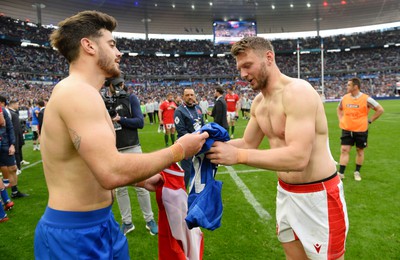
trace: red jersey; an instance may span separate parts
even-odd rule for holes
[[[199,227],[195,228],[189,229],[186,223],[185,219],[188,209],[188,196],[185,189],[184,176],[184,172],[178,164],[174,163],[168,168],[160,172],[164,179],[164,183],[157,187],[156,192],[156,198],[159,209],[159,216],[158,221],[159,229],[158,238],[159,260],[202,260],[204,245],[203,239],[203,235]]]
[[[175,102],[174,101],[170,101],[166,100],[160,105],[159,109],[162,110],[162,116],[163,124],[173,124],[174,122],[174,113],[177,106]],[[176,107],[171,107],[171,105],[175,106]]]
[[[236,112],[237,108],[237,103],[239,100],[239,96],[237,94],[233,93],[234,94],[227,94],[225,95],[225,99],[227,106],[227,112]]]

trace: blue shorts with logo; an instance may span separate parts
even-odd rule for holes
[[[118,224],[115,220],[110,206],[102,209],[86,212],[61,211],[52,209],[47,207],[44,214],[37,225],[35,232],[34,245],[35,259],[45,260],[46,259],[130,259],[129,255],[127,239],[121,232]]]

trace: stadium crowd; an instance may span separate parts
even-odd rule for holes
[[[173,40],[153,39],[149,40],[118,38],[118,48],[125,53],[120,65],[130,90],[137,94],[141,101],[145,101],[151,98],[159,100],[165,98],[167,92],[173,92],[179,95],[182,91],[182,86],[191,85],[199,97],[205,96],[212,103],[214,90],[217,85],[235,84],[238,93],[250,92],[245,82],[240,81],[234,59],[229,55],[222,57],[210,56],[210,54],[229,52],[230,45],[214,45],[210,40]],[[53,86],[69,72],[66,60],[49,47],[48,36],[53,29],[36,26],[28,21],[21,21],[0,15],[0,53],[2,60],[0,67],[0,93],[11,100],[16,99],[20,100],[21,106],[29,107],[33,101],[48,99]],[[346,89],[345,83],[349,77],[357,76],[363,79],[364,92],[373,96],[383,97],[396,95],[396,82],[400,81],[400,47],[395,45],[400,37],[400,29],[391,29],[350,35],[340,35],[323,38],[325,50],[334,48],[343,50],[339,52],[324,52],[324,93],[327,99],[337,99],[345,93]],[[302,51],[310,50],[309,54],[300,54],[300,77],[309,81],[316,89],[321,90],[321,55],[318,49],[322,41],[319,37],[294,40],[272,40],[275,49],[277,64],[285,74],[296,77],[298,68],[296,50],[298,42]],[[39,47],[22,47],[21,42],[37,43]],[[155,55],[156,51],[171,55],[160,57]],[[139,56],[129,56],[128,52],[137,52]],[[349,47],[352,51],[343,51]],[[251,98],[256,93],[249,93]]]

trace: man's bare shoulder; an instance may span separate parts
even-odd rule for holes
[[[258,93],[254,99],[252,103],[253,103],[254,106],[258,105],[264,98],[265,97],[261,94],[263,93]]]
[[[291,78],[288,77],[288,79],[286,82],[285,87],[283,93],[284,97],[291,98],[299,99],[302,98],[313,98],[319,96],[317,92],[311,85],[311,84],[306,81],[301,79]]]
[[[58,107],[68,104],[67,108],[70,108],[76,105],[93,104],[92,101],[97,99],[101,99],[101,96],[98,90],[94,87],[84,82],[80,82],[72,78],[66,78],[58,83],[55,87],[52,93],[51,99],[56,103]]]

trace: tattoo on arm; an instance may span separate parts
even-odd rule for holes
[[[76,150],[78,151],[80,147],[81,138],[77,133],[75,130],[69,128],[70,133],[71,131],[72,139],[73,143]]]

